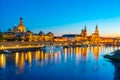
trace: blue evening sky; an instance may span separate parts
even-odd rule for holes
[[[50,31],[54,33],[55,35],[70,34],[68,33],[75,34],[80,34],[81,30],[85,25],[86,24],[88,32],[88,35],[90,35],[95,31],[95,27],[97,23],[99,28],[100,34],[102,36],[120,36],[120,0],[0,0],[0,29],[3,31],[7,31],[9,27],[10,28],[14,28],[12,27],[16,24],[17,26],[19,23],[19,18],[22,17],[24,22],[24,24],[28,30],[30,30],[36,33],[42,30],[42,31],[46,33]]]

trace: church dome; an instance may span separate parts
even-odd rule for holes
[[[53,36],[54,34],[51,32],[49,32],[45,35]]]
[[[14,26],[12,31],[15,32],[19,31],[17,30],[19,29],[15,26],[17,25]]]
[[[20,32],[26,32],[25,26],[24,26],[22,18],[20,18],[20,22],[18,26],[19,33]]]
[[[41,30],[39,33],[39,35],[44,36],[45,34],[45,32],[44,34]]]

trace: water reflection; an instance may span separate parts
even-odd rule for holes
[[[6,62],[6,58],[5,54],[0,54],[0,66],[1,68],[5,68]]]
[[[8,71],[12,66],[17,74],[17,75],[22,74],[26,74],[25,72],[30,69],[32,70],[34,68],[39,67],[39,69],[38,70],[42,68],[51,67],[49,66],[54,65],[53,69],[54,67],[56,70],[56,65],[58,69],[57,63],[59,65],[61,64],[63,66],[70,65],[64,68],[67,68],[69,72],[71,69],[75,69],[73,71],[77,72],[78,76],[80,74],[86,73],[86,75],[90,72],[95,75],[97,73],[99,73],[98,67],[101,67],[103,70],[104,72],[103,65],[99,64],[98,62],[99,62],[101,58],[100,57],[100,53],[112,52],[114,49],[115,48],[107,47],[99,47],[95,46],[97,47],[77,47],[63,48],[63,49],[58,51],[54,51],[50,50],[49,52],[40,50],[32,51],[22,52],[18,52],[11,54],[0,54],[0,68],[4,69],[7,68],[8,68]],[[62,71],[60,67],[60,70],[57,71],[59,72]],[[37,72],[33,72],[34,74],[38,74]],[[94,71],[93,69],[94,67]],[[27,70],[26,69],[27,67]],[[56,71],[55,72],[56,74]]]
[[[100,48],[101,47],[96,46],[98,47],[93,47],[92,50],[93,55],[95,58],[97,62],[98,60],[99,54]]]
[[[81,50],[81,54],[84,59],[86,59],[88,52],[87,53],[88,49],[89,48],[82,48]]]
[[[48,62],[49,61],[53,61],[58,62],[62,60],[62,58],[65,62],[68,58],[71,59],[75,57],[76,61],[80,61],[81,60],[86,61],[87,58],[88,60],[88,51],[91,49],[88,47],[83,48],[79,47],[72,48],[72,47],[70,48],[64,48],[63,50],[55,52],[56,53],[52,53],[55,51],[51,51],[48,53],[41,50],[37,50],[33,52],[32,51],[24,52],[17,52],[11,55],[10,54],[6,56],[5,54],[0,54],[0,67],[4,68],[6,65],[5,66],[6,62],[6,57],[9,59],[12,55],[12,59],[11,60],[13,59],[15,63],[15,66],[21,68],[19,69],[23,69],[24,68],[26,63],[30,66],[32,65],[32,61],[35,61],[33,60],[41,62],[44,61]],[[98,60],[99,54],[101,48],[99,47],[91,47],[92,53],[92,54],[95,58],[96,62]]]
[[[18,66],[19,60],[19,54],[20,53],[16,52],[15,57],[15,62],[16,68]]]

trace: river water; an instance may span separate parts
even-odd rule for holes
[[[34,80],[32,79],[37,80],[114,80],[115,72],[115,68],[113,64],[103,57],[104,54],[108,54],[114,51],[115,50],[119,49],[119,47],[106,47],[102,46],[98,47],[97,46],[95,47],[84,47],[64,48],[60,50],[47,52],[41,50],[22,52],[17,52],[10,54],[0,54],[0,80]]]

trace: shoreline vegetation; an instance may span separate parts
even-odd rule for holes
[[[103,56],[103,57],[108,59],[113,62],[120,62],[120,50],[117,50],[111,53],[112,54],[107,54]]]
[[[114,80],[120,80],[120,50],[117,50],[115,51],[110,54],[104,55],[103,57],[110,60],[110,63],[111,61],[114,66],[115,68],[114,76]]]

